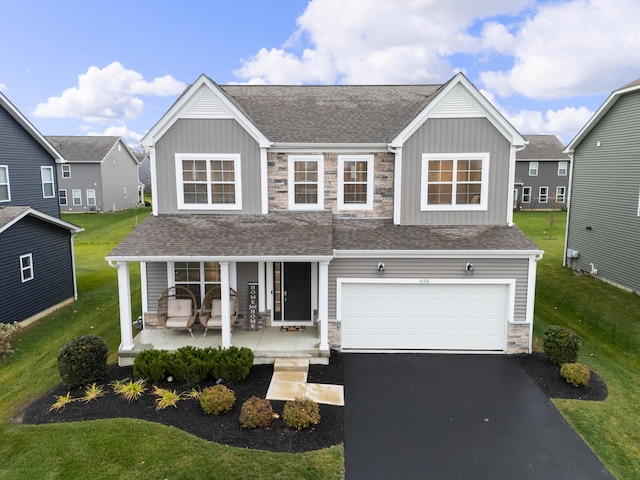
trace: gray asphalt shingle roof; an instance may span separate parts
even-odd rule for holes
[[[20,216],[26,211],[31,208],[27,206],[7,206],[0,208],[0,229],[14,220]]]
[[[113,147],[120,137],[114,136],[46,136],[46,138],[68,162],[84,162],[97,163],[101,162]]]
[[[516,153],[516,160],[528,160],[530,159],[541,160],[545,159],[570,160],[569,154],[563,153],[564,147],[560,140],[554,135],[524,135],[524,137],[529,143],[525,149]]]

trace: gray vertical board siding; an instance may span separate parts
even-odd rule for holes
[[[518,186],[518,201],[521,205],[521,209],[543,210],[547,210],[551,208],[561,208],[566,207],[568,198],[568,189],[570,164],[567,160],[567,175],[563,176],[558,176],[558,160],[524,160],[516,162],[516,182],[522,183],[522,186]],[[549,199],[547,203],[539,203],[539,190],[541,186],[545,186],[549,188]],[[565,201],[562,203],[555,202],[556,190],[558,186],[565,186]],[[531,201],[528,203],[522,203],[522,187],[531,187]],[[538,161],[538,176],[529,176],[529,161]]]
[[[29,206],[49,215],[59,218],[60,214],[57,195],[57,182],[55,176],[55,160],[36,141],[29,133],[10,116],[4,108],[0,108],[0,165],[8,166],[9,173],[11,202],[1,202],[0,205]],[[43,198],[40,166],[54,167],[54,198]]]
[[[237,291],[239,298],[239,311],[242,315],[248,313],[249,297],[248,299],[249,293],[248,282],[258,282],[258,266],[256,262],[240,262],[236,264],[237,278]]]
[[[167,262],[148,262],[146,265],[147,299],[148,311],[155,313],[157,312],[157,308],[158,300],[163,291],[168,287],[167,276]]]
[[[621,97],[611,109],[576,148],[573,163],[573,176],[567,246],[579,251],[579,258],[571,261],[571,265],[586,271],[591,271],[590,263],[594,263],[599,277],[640,293],[640,219],[637,215],[640,189],[640,93],[635,93]],[[595,145],[599,140],[602,146]]]
[[[337,278],[365,278],[378,279],[405,278],[472,279],[488,279],[492,278],[507,279],[516,279],[516,284],[514,321],[519,322],[525,322],[526,316],[529,260],[513,258],[497,259],[457,258],[417,259],[382,258],[354,259],[336,258],[329,265],[329,319],[336,319],[336,302]],[[474,273],[471,277],[466,275],[465,266],[468,261],[474,264]],[[382,277],[377,273],[377,265],[381,260],[385,265],[385,271]]]
[[[100,164],[96,163],[73,163],[70,168],[71,174],[71,178],[62,178],[61,165],[58,165],[58,189],[64,189],[67,193],[67,206],[59,206],[62,213],[72,212],[77,213],[84,212],[89,212],[90,208],[87,204],[87,189],[96,189],[96,206],[98,211],[110,210],[105,205],[102,187]],[[80,189],[82,204],[77,206],[73,205],[72,189]]]
[[[137,198],[138,176],[137,164],[128,152],[125,146],[121,144],[121,151],[118,150],[118,144],[109,152],[109,153],[101,164],[101,180],[103,192],[104,211],[119,210],[131,208],[137,206]],[[127,197],[125,198],[123,194],[123,188],[127,188]]]
[[[492,224],[505,224],[507,216],[507,200],[509,191],[512,187],[509,174],[510,144],[488,120],[476,118],[461,118],[457,119],[429,119],[407,140],[402,151],[402,177],[401,224],[459,225]],[[422,175],[422,153],[468,153],[470,152],[489,152],[488,207],[487,211],[420,211],[420,199]]]
[[[230,213],[261,213],[260,149],[256,142],[235,120],[215,119],[180,119],[160,138],[156,145],[156,159],[158,191],[163,192],[154,199],[158,206],[159,213],[224,213],[224,210],[181,210],[177,211],[175,153],[239,153],[241,157],[242,201],[242,212],[230,211]]]
[[[70,238],[71,233],[66,229],[27,215],[0,235],[0,277],[2,281],[2,295],[0,295],[0,323],[9,323],[26,319],[73,297],[74,293],[72,261]],[[20,255],[32,254],[34,279],[21,283]]]

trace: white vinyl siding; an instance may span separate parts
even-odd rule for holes
[[[522,190],[522,203],[530,203],[531,201],[531,187],[529,186],[525,186]]]
[[[224,210],[242,210],[241,173],[240,154],[176,154],[177,204],[179,209]]]
[[[548,190],[549,190],[547,186],[543,186],[539,188],[539,203],[547,203],[548,201]]]
[[[320,210],[324,208],[324,157],[321,155],[290,155],[288,159],[288,197],[289,209],[304,210]]]
[[[558,170],[557,172],[558,176],[566,176],[567,174],[568,162],[566,161],[559,161],[558,164]]]
[[[64,206],[68,205],[67,190],[63,189],[60,189],[59,192],[59,205]]]
[[[41,174],[42,188],[43,198],[51,198],[55,197],[54,182],[54,172],[53,167],[43,166],[41,169]]]
[[[558,186],[557,188],[556,186],[556,202],[559,203],[565,203],[566,197],[566,187],[562,186]]]
[[[32,255],[31,253],[22,255],[20,257],[20,262],[21,280],[23,283],[33,279],[34,277],[33,260]]]
[[[373,204],[374,155],[340,155],[338,159],[338,209],[343,210],[372,210]]]
[[[529,162],[529,176],[538,176],[538,162]]]
[[[421,210],[487,210],[488,192],[487,184],[489,164],[489,153],[462,153],[458,154],[422,154]]]
[[[72,204],[75,206],[82,206],[81,190],[79,189],[72,189]]]
[[[0,165],[0,202],[6,202],[11,200],[10,187],[9,177],[8,166],[4,166]]]

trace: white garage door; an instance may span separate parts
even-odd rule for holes
[[[509,286],[504,284],[467,283],[463,284],[369,283],[342,283],[341,303],[342,333],[342,348],[385,350],[390,349],[482,350],[505,350]]]

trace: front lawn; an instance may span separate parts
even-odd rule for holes
[[[608,384],[609,396],[605,402],[595,402],[568,400],[555,400],[554,404],[592,448],[611,472],[619,479],[640,478],[640,381],[640,297],[607,284],[588,275],[577,275],[562,266],[566,216],[565,212],[555,213],[555,224],[550,228],[550,212],[518,212],[514,218],[516,224],[546,252],[538,267],[534,328],[536,346],[541,348],[541,336],[546,327],[553,324],[565,326],[577,332],[583,341],[578,360],[598,373]]]

